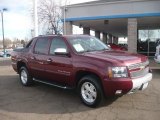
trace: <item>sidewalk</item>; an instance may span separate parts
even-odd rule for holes
[[[0,61],[4,61],[12,59],[9,57],[5,57],[7,58],[0,57]]]
[[[0,57],[0,66],[7,66],[11,65],[11,58],[10,57],[6,58]]]

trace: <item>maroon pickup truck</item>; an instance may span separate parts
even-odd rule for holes
[[[34,38],[22,49],[14,50],[11,57],[13,69],[19,74],[22,85],[27,86],[31,85],[35,81],[51,85],[65,89],[76,89],[78,92],[83,103],[88,106],[93,107],[97,106],[102,100],[103,96],[111,96],[121,94],[132,93],[138,90],[143,90],[147,87],[149,82],[152,78],[152,74],[149,68],[149,62],[147,57],[142,55],[137,54],[133,54],[122,51],[116,51],[112,50],[103,43],[98,39],[94,37],[86,35],[80,35],[58,36],[55,35],[51,36],[39,36]]]

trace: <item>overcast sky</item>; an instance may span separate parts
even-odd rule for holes
[[[5,38],[19,38],[24,39],[26,37],[30,37],[31,35],[31,29],[33,28],[31,23],[32,21],[30,16],[32,7],[33,0],[0,0],[0,10],[4,8],[6,8],[9,10],[4,12],[4,22],[5,34]],[[68,0],[68,3],[72,4],[84,2],[91,1],[95,1],[93,0]],[[0,40],[2,40],[2,35],[1,16],[0,19]],[[59,0],[55,0],[57,1]]]

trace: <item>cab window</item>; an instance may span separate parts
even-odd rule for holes
[[[55,50],[60,49],[65,49],[67,52],[67,46],[63,39],[59,38],[55,38],[51,41],[50,52],[48,52],[52,55],[55,55]]]
[[[49,40],[46,38],[39,38],[36,43],[34,50],[34,53],[37,54],[47,54],[48,52]]]

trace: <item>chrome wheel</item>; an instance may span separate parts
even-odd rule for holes
[[[91,103],[95,102],[95,101],[97,97],[97,92],[95,87],[92,83],[88,82],[84,82],[81,88],[81,94],[83,98],[86,102]]]
[[[22,70],[21,73],[21,80],[23,84],[26,84],[28,79],[27,74],[25,70]]]

